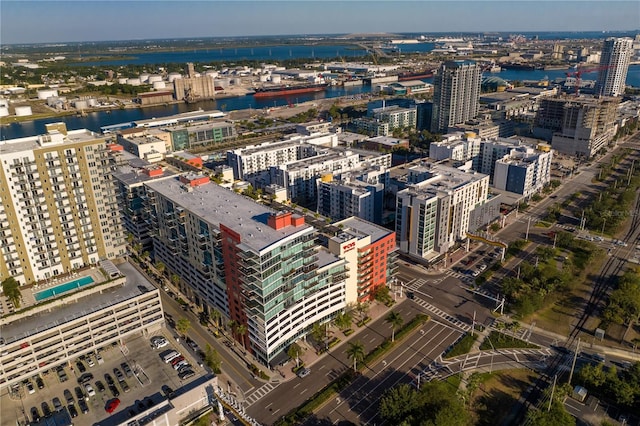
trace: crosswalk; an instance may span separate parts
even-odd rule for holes
[[[278,386],[278,383],[267,382],[262,386],[250,394],[246,399],[246,403],[250,406],[265,396]]]
[[[461,321],[438,308],[430,304],[424,300],[419,297],[414,296],[413,301],[431,313],[437,316],[445,321],[466,332],[471,331],[471,326]]]

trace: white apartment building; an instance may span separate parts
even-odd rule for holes
[[[346,306],[346,262],[316,244],[315,229],[306,224],[303,217],[289,213],[279,213],[248,198],[214,184],[205,176],[181,176],[179,179],[145,182],[154,234],[154,247],[156,258],[164,263],[167,269],[181,278],[180,287],[189,298],[206,310],[217,309],[226,318],[246,327],[246,334],[233,333],[235,337],[265,365],[272,365],[286,358],[285,349],[294,341],[306,334],[313,323],[327,321]]]
[[[626,87],[626,79],[630,61],[634,51],[633,46],[633,39],[629,38],[613,38],[608,38],[604,41],[600,61],[600,68],[596,84],[596,93],[602,96],[613,96],[615,97],[623,95]]]
[[[523,146],[515,149],[512,153],[496,161],[493,176],[493,186],[498,189],[521,194],[528,197],[542,190],[551,180],[551,165],[554,153],[550,150],[546,152]]]
[[[112,259],[125,253],[125,237],[121,223],[113,182],[110,171],[110,149],[103,138],[88,130],[67,131],[64,123],[48,124],[48,134],[11,140],[0,141],[0,207],[0,281],[12,276],[22,284],[31,284],[97,262],[101,259]]]
[[[328,217],[335,221],[343,220],[349,217],[357,217],[372,223],[380,223],[383,206],[384,189],[384,185],[380,183],[372,184],[356,180],[351,180],[329,181],[320,180],[318,183],[317,208],[317,212],[324,216]]]
[[[416,128],[417,112],[416,108],[404,108],[397,106],[390,106],[388,107],[377,108],[372,111],[372,115],[374,119],[384,122],[389,124],[388,130],[391,131],[398,128]]]
[[[119,144],[123,146],[126,151],[131,153],[139,158],[147,161],[151,163],[162,161],[167,152],[167,145],[166,141],[153,135],[135,136],[126,136],[118,134],[117,140]]]
[[[434,79],[434,93],[431,132],[445,133],[450,127],[474,118],[478,114],[480,105],[481,67],[473,61],[447,61],[441,65]]]
[[[477,137],[470,133],[455,132],[443,135],[441,141],[437,142],[432,142],[429,147],[429,158],[435,161],[440,161],[450,159],[456,161],[468,161],[478,157],[480,153],[481,142],[481,138]]]
[[[430,259],[448,251],[457,241],[464,240],[469,229],[470,213],[488,200],[489,176],[475,172],[468,173],[451,167],[426,163],[420,166],[415,166],[409,169],[409,182],[417,182],[397,193],[396,220],[396,235],[400,251],[417,257]]]

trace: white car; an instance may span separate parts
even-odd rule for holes
[[[91,396],[95,396],[96,394],[95,390],[93,388],[90,384],[86,384],[84,385],[87,395]]]
[[[161,336],[154,336],[151,340],[151,344],[155,349],[159,349],[167,346],[169,344],[168,343],[167,339]]]
[[[600,236],[595,236],[594,238],[593,236],[593,241],[601,242],[604,241],[604,238]]]
[[[30,380],[26,382],[26,387],[28,394],[33,394],[35,393],[35,389],[31,381]]]
[[[475,277],[479,276],[480,275],[480,271],[479,270],[475,270],[472,272],[472,276]]]
[[[95,365],[95,363],[91,357],[87,357],[86,362],[89,367],[94,367]]]
[[[487,266],[486,264],[482,264],[477,268],[481,271],[482,271],[486,270]]]

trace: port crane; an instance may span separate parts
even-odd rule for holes
[[[579,97],[580,91],[580,86],[582,75],[588,73],[597,72],[608,69],[612,67],[611,65],[607,65],[592,67],[583,67],[579,65],[575,69],[575,71],[570,71],[566,73],[566,77],[575,77],[576,81],[575,82],[575,95]]]

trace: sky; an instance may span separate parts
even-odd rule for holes
[[[640,29],[640,1],[596,0],[554,1],[550,0],[472,1],[451,0],[445,1],[396,1],[354,0],[332,1],[299,0],[281,1],[208,0],[198,1],[181,1],[145,0],[141,1],[99,0],[67,1],[0,0],[0,44],[64,42],[172,38],[305,34],[376,33],[418,32],[492,32],[565,31],[626,31]]]

